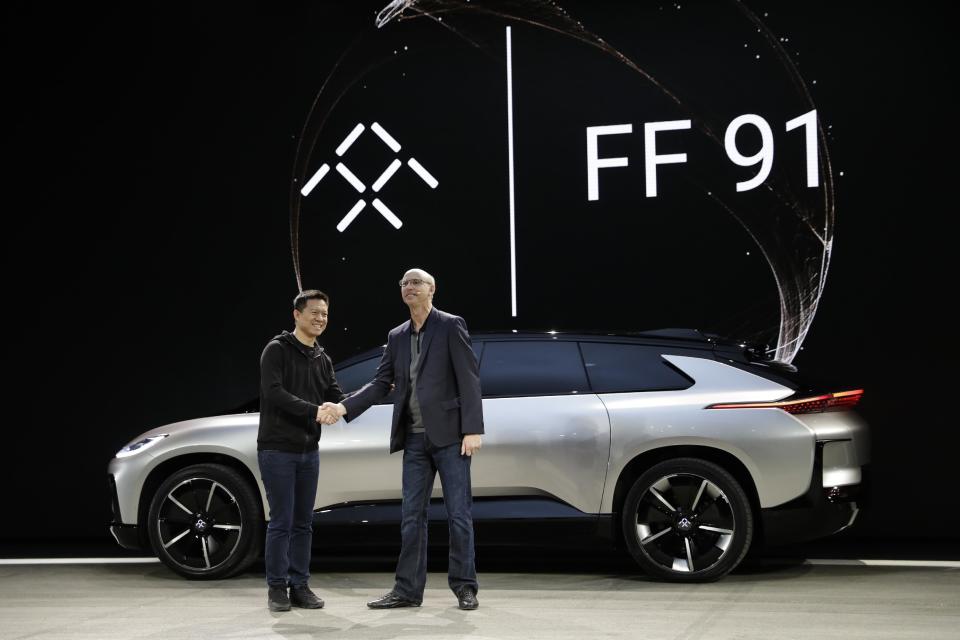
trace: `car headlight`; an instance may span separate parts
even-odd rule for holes
[[[146,437],[127,445],[117,452],[116,457],[119,458],[127,457],[141,452],[149,448],[161,440],[169,436],[169,434],[162,434],[158,435]]]

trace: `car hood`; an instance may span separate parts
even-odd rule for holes
[[[244,413],[193,419],[163,425],[142,433],[131,439],[127,444],[135,442],[148,437],[165,434],[173,436],[187,432],[194,433],[202,430],[217,429],[225,429],[249,426],[257,427],[259,420],[259,413]]]

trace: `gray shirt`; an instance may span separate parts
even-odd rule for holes
[[[424,426],[420,406],[417,395],[417,387],[418,367],[420,355],[420,345],[421,339],[425,325],[417,332],[411,329],[411,334],[410,351],[411,355],[410,362],[410,392],[407,402],[407,414],[410,419],[406,430],[410,433],[420,433],[424,432]]]

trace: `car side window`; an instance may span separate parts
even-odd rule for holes
[[[374,379],[381,357],[377,356],[336,370],[336,378],[342,389],[345,394],[349,395],[363,387],[366,384]],[[392,391],[377,404],[394,404],[395,392]]]
[[[485,342],[483,341],[472,340],[472,347],[476,357],[478,364],[480,362]]]
[[[551,395],[581,393],[589,389],[581,357],[576,343],[560,341],[510,341],[500,342],[488,341],[484,349],[480,370],[482,392],[485,397],[510,396]]]
[[[349,394],[358,390],[373,379],[381,357],[374,357],[336,370],[336,378],[345,394]]]
[[[691,387],[694,382],[662,358],[663,348],[649,346],[626,344],[582,342],[580,345],[592,390],[596,393],[610,393],[636,391],[652,391],[681,390]]]

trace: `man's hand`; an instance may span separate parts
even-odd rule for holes
[[[322,424],[327,425],[333,424],[339,420],[342,416],[346,414],[346,410],[343,404],[326,402],[318,408],[318,411],[316,421]]]
[[[471,456],[476,451],[480,449],[482,445],[481,440],[481,436],[478,434],[471,434],[463,436],[461,447],[461,455]]]

